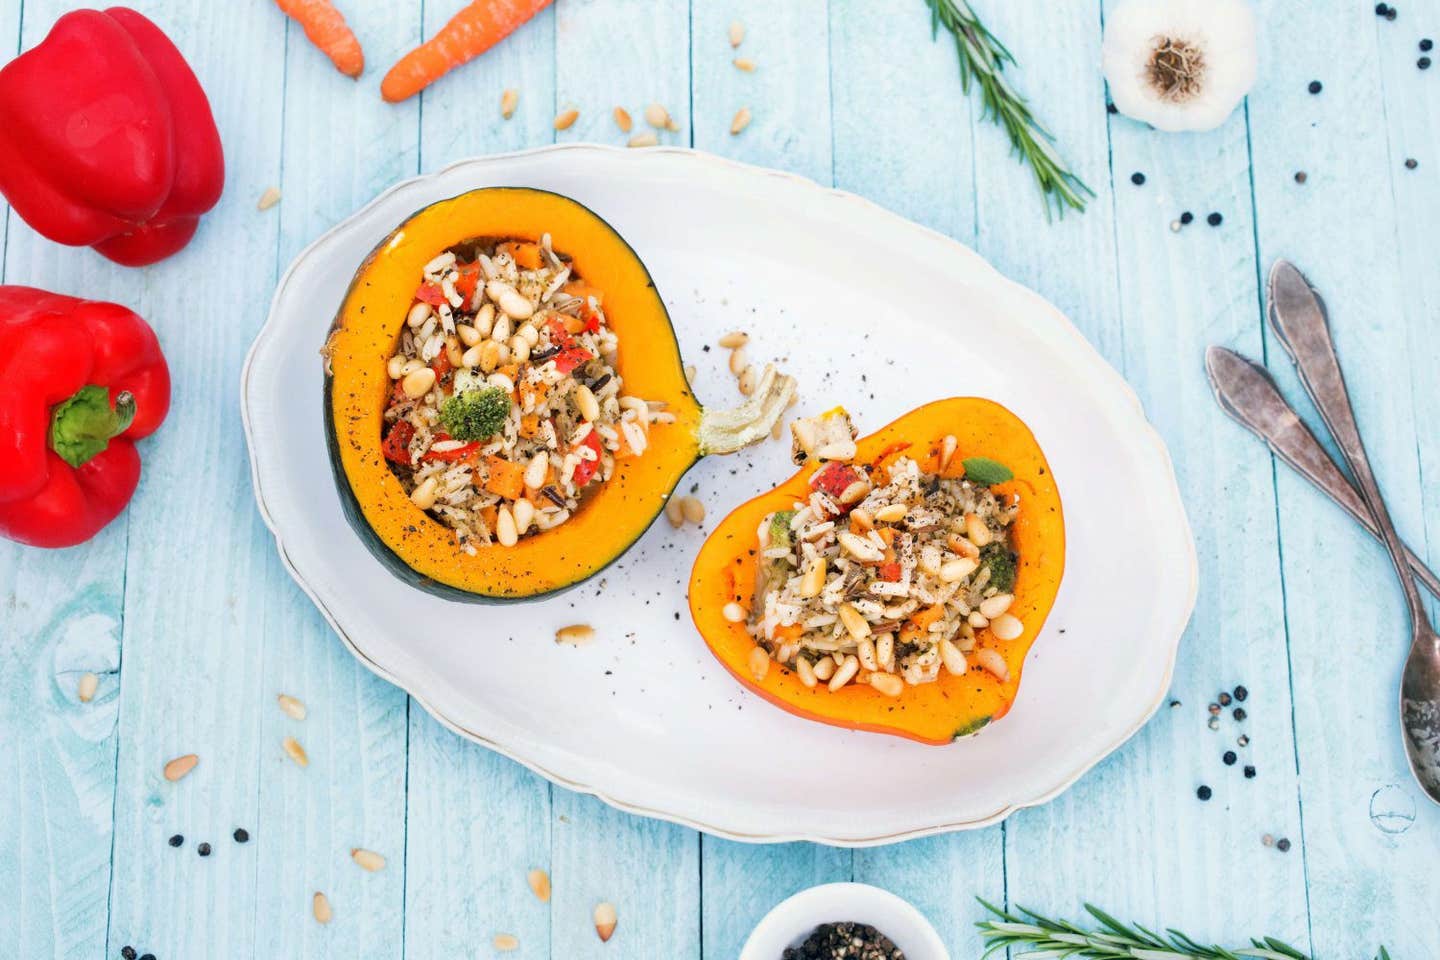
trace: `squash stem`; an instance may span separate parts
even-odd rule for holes
[[[732,453],[764,440],[771,432],[793,400],[796,392],[796,381],[791,377],[780,373],[768,364],[754,392],[741,406],[729,409],[703,412],[697,433],[701,455]]]

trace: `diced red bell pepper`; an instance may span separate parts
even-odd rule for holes
[[[437,451],[432,447],[420,456],[422,461],[459,462],[478,454],[481,444],[477,442],[471,442],[452,450]],[[448,441],[452,439],[448,434],[438,432],[435,436],[435,442]]]
[[[454,368],[451,362],[447,351],[443,350],[431,361],[430,367],[435,374],[438,381],[444,381],[444,378],[452,372]]]
[[[385,437],[382,446],[383,455],[387,460],[408,465],[411,461],[409,445],[415,434],[415,428],[407,420],[398,420],[391,428]]]
[[[433,306],[439,306],[447,301],[439,284],[426,281],[416,289],[415,299],[429,304]]]
[[[898,582],[901,578],[901,564],[897,561],[888,561],[879,565],[878,570],[878,574],[881,579],[888,582]]]
[[[111,260],[129,266],[149,265],[174,253],[190,242],[201,216],[219,200],[225,178],[222,146],[206,95],[184,57],[159,27],[134,10],[117,7],[106,10],[77,10],[62,16],[42,42],[0,69],[0,189],[16,212],[38,232],[59,243],[91,246]]]
[[[455,284],[456,292],[466,300],[466,306],[470,303],[481,281],[481,269],[478,262],[457,264],[458,275]]]
[[[583,488],[593,477],[599,468],[602,451],[601,441],[593,428],[581,442],[578,447],[588,447],[595,452],[595,460],[581,460],[573,474],[573,482],[577,488]]]
[[[600,315],[597,311],[591,310],[587,310],[583,318],[585,322],[584,331],[598,334],[602,327],[602,320]]]
[[[557,371],[563,374],[568,374],[581,365],[593,358],[593,354],[581,347],[575,346],[570,346],[563,349],[554,359],[555,367]]]
[[[810,479],[811,485],[836,501],[851,484],[864,479],[861,473],[849,464],[831,460]]]

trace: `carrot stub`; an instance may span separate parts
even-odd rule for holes
[[[340,72],[353,78],[357,77],[363,72],[364,60],[361,45],[332,0],[276,0],[278,7],[288,16],[300,24],[311,43],[328,56]]]
[[[388,102],[400,102],[416,94],[451,70],[477,57],[505,38],[549,4],[553,0],[475,0],[462,9],[431,38],[398,61],[384,77],[381,87],[382,97]]]

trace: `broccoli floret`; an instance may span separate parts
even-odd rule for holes
[[[493,435],[503,427],[511,408],[510,398],[506,391],[497,386],[490,385],[482,388],[458,392],[445,400],[441,406],[440,417],[441,423],[452,438],[468,442],[483,440]]]
[[[789,548],[793,542],[792,532],[789,526],[797,511],[792,510],[781,510],[771,515],[770,524],[770,547],[782,547]]]
[[[981,549],[979,562],[990,569],[989,584],[995,586],[999,592],[1007,593],[1013,590],[1016,577],[1018,556],[1001,543],[992,543]]]

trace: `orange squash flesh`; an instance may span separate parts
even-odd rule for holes
[[[644,265],[622,238],[597,215],[570,199],[540,190],[488,187],[420,209],[381,243],[361,266],[339,312],[327,344],[326,426],[337,487],[352,527],[393,573],[422,588],[456,600],[528,599],[573,586],[609,564],[646,530],[679,480],[701,455],[698,431],[703,413],[688,385],[667,312]],[[574,269],[586,284],[603,292],[606,317],[620,341],[617,369],[628,394],[665,402],[676,423],[654,425],[644,456],[618,459],[613,475],[589,496],[575,516],[560,527],[522,540],[514,547],[480,546],[475,556],[461,550],[451,530],[415,507],[383,458],[380,445],[386,397],[393,385],[385,372],[426,263],[443,250],[471,239],[488,237],[537,242],[549,231],[554,249],[572,258]]]
[[[873,688],[851,684],[832,694],[823,683],[807,689],[792,670],[772,662],[763,680],[755,681],[747,662],[755,645],[744,624],[728,622],[721,611],[730,601],[750,610],[756,581],[758,527],[770,512],[789,509],[810,495],[809,479],[820,464],[809,464],[784,484],[738,507],[715,528],[697,556],[688,588],[692,617],[713,654],[741,683],[775,705],[803,717],[843,727],[895,735],[930,744],[946,744],[1004,716],[1017,695],[1025,657],[1053,605],[1063,573],[1065,536],[1061,503],[1051,471],[1029,428],[1002,405],[979,398],[952,398],[924,405],[858,442],[857,465],[890,459],[903,451],[928,472],[937,471],[943,437],[953,434],[959,443],[945,475],[963,476],[963,459],[981,455],[1008,465],[1016,478],[991,489],[1020,496],[1020,510],[1012,529],[1012,546],[1020,554],[1011,612],[1025,625],[1020,639],[1000,642],[985,629],[977,635],[977,647],[998,650],[1008,666],[1009,678],[1004,684],[976,666],[963,677],[942,672],[936,682],[906,687],[898,697],[888,697]]]

